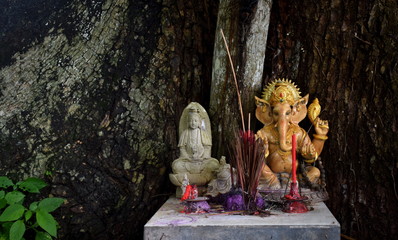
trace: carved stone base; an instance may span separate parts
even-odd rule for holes
[[[267,217],[262,217],[255,215],[240,215],[214,212],[195,214],[196,213],[187,214],[181,211],[185,208],[178,199],[172,197],[164,204],[144,227],[144,240],[158,239],[167,240],[191,240],[211,239],[215,240],[238,239],[272,239],[301,240],[340,240],[340,226],[337,220],[333,216],[324,203],[318,203],[312,206],[313,210],[302,214],[290,213],[284,213],[279,210],[272,210],[271,215]]]

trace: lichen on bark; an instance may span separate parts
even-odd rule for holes
[[[65,137],[69,140],[78,140],[68,136],[58,128],[52,128],[57,124],[66,124],[75,121],[83,121],[87,124],[97,125],[102,113],[94,111],[86,105],[86,101],[95,96],[97,89],[109,87],[102,73],[102,59],[106,57],[116,60],[123,57],[112,49],[114,44],[113,39],[121,33],[120,26],[126,16],[122,9],[127,7],[127,1],[106,2],[103,7],[103,12],[97,16],[89,17],[85,6],[81,4],[74,4],[76,12],[71,15],[78,15],[87,20],[75,25],[86,29],[83,35],[76,35],[69,41],[61,28],[44,38],[43,42],[35,44],[23,53],[17,53],[12,57],[15,59],[14,63],[1,69],[0,74],[2,86],[2,96],[0,102],[0,106],[2,110],[0,126],[2,138],[6,140],[10,136],[18,140],[20,145],[26,145],[25,153],[30,155],[31,163],[28,169],[24,169],[25,175],[34,176],[39,176],[44,174],[46,163],[54,154],[51,150],[51,143]],[[28,142],[33,138],[35,146]],[[77,134],[72,130],[67,134]],[[28,134],[22,138],[20,134]],[[104,98],[98,101],[106,101]]]
[[[143,225],[170,193],[175,192],[169,187],[168,176],[171,161],[177,156],[177,132],[179,115],[189,100],[202,102],[204,87],[210,84],[210,70],[204,67],[205,63],[210,67],[212,47],[207,47],[206,39],[212,42],[212,20],[218,4],[208,1],[193,4],[185,1],[126,1],[94,0],[90,1],[68,1],[46,5],[41,3],[31,8],[33,16],[42,16],[42,21],[35,20],[30,26],[39,27],[40,32],[30,31],[21,35],[20,41],[0,59],[0,162],[0,172],[17,179],[32,175],[46,178],[51,185],[49,192],[54,195],[66,198],[68,202],[58,214],[61,226],[60,235],[62,239],[123,239],[134,236],[142,237]],[[4,34],[0,36],[0,43],[8,44],[9,39],[2,36],[14,36],[12,21],[18,8],[26,9],[15,2],[3,12],[10,20]],[[20,16],[20,22],[30,22],[34,17]]]

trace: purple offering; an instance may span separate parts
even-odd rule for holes
[[[182,202],[182,203],[184,206],[184,212],[187,213],[205,213],[210,211],[210,206],[207,202],[208,198],[206,197],[197,197],[199,198],[192,199],[188,199]]]
[[[225,202],[224,209],[227,211],[237,211],[241,210],[258,209],[263,209],[265,206],[265,202],[263,198],[262,198],[260,194],[257,195],[255,202],[255,204],[249,204],[251,205],[247,208],[246,208],[244,203],[243,196],[240,194],[236,194],[236,193],[228,196]]]

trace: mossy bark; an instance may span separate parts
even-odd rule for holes
[[[49,193],[67,199],[67,203],[56,214],[61,226],[59,233],[61,239],[117,239],[142,238],[143,226],[174,189],[169,185],[168,176],[172,160],[176,158],[178,120],[182,110],[189,101],[205,102],[206,94],[201,94],[210,87],[212,46],[217,5],[211,1],[203,1],[194,4],[186,1],[154,1],[100,0],[94,1],[84,1],[40,2],[33,6],[19,2],[11,2],[2,9],[2,18],[7,23],[0,38],[1,48],[0,91],[0,175],[7,175],[16,180],[29,176],[45,177],[51,185]],[[20,28],[28,23],[25,33]]]

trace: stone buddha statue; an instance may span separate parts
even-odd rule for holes
[[[209,118],[204,108],[199,104],[195,102],[191,102],[184,110],[180,119],[179,130],[179,143],[178,145],[180,152],[179,158],[175,159],[172,164],[172,171],[174,172],[169,175],[171,182],[176,186],[180,187],[184,180],[184,176],[186,175],[190,183],[199,186],[204,186],[215,178],[215,173],[219,168],[219,161],[216,159],[211,157],[211,150],[212,142],[210,124]]]

